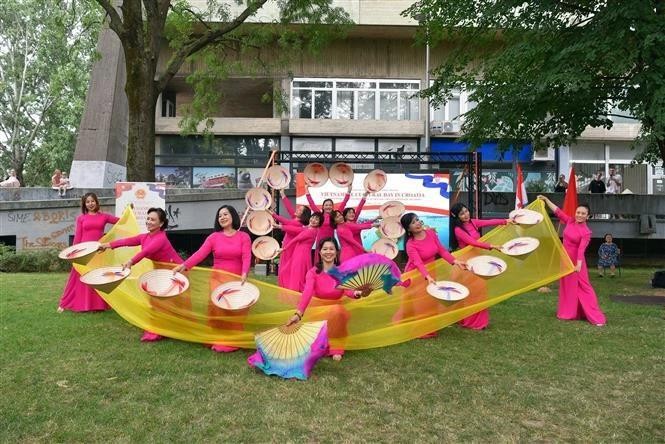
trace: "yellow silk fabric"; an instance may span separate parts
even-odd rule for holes
[[[345,298],[335,301],[313,299],[304,317],[304,321],[328,319],[331,347],[350,350],[380,347],[407,341],[448,326],[470,315],[521,293],[540,287],[571,273],[574,269],[541,202],[537,200],[528,207],[543,214],[544,221],[534,226],[509,225],[497,227],[482,238],[486,243],[501,244],[516,237],[527,236],[536,238],[541,242],[537,250],[522,257],[511,257],[496,251],[489,251],[468,247],[454,254],[462,260],[478,255],[492,255],[504,260],[508,266],[504,274],[491,278],[482,278],[438,259],[427,267],[435,280],[452,280],[467,286],[471,294],[466,299],[456,302],[444,302],[429,296],[425,290],[427,283],[416,270],[404,274],[403,279],[412,278],[410,288],[395,287],[391,296],[379,290],[360,300]],[[191,288],[182,295],[172,298],[159,298],[148,296],[137,287],[138,276],[154,268],[174,267],[166,264],[155,264],[145,259],[133,267],[131,275],[108,294],[100,293],[119,315],[135,326],[172,338],[203,343],[218,343],[246,348],[254,348],[254,334],[284,323],[291,317],[299,297],[299,293],[254,279],[248,279],[260,289],[260,300],[249,309],[237,312],[219,310],[210,304],[210,291],[223,282],[238,280],[238,276],[206,268],[195,268],[188,273]],[[77,270],[83,274],[93,268],[123,263],[138,251],[138,246],[107,251],[99,254],[85,266],[76,265]],[[130,209],[102,240],[107,241],[136,234],[139,227]]]

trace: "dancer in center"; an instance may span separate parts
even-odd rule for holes
[[[344,296],[356,299],[367,294],[357,290],[341,290],[336,288],[338,282],[327,273],[332,267],[339,264],[339,248],[334,238],[325,238],[318,243],[319,259],[318,263],[307,272],[305,279],[305,286],[295,312],[286,325],[291,325],[301,320],[313,297],[334,301],[331,305],[327,306],[325,314],[321,317],[313,316],[312,320],[324,319],[328,321],[328,333],[330,338],[343,338],[348,335],[347,326],[349,315],[347,311],[341,304],[337,303]],[[329,354],[336,361],[341,360],[344,353],[343,347],[339,346],[329,350]]]
[[[450,264],[466,268],[466,263],[455,258],[441,243],[436,232],[431,229],[426,229],[421,221],[416,214],[411,212],[405,214],[401,217],[400,221],[406,233],[406,251],[408,259],[404,273],[417,268],[423,277],[430,283],[435,283],[435,279],[430,275],[425,266],[436,259],[437,255]],[[437,337],[437,332],[432,332],[420,337],[423,339]]]
[[[363,245],[355,237],[356,233],[359,237],[361,231],[367,229],[379,226],[376,220],[364,223],[358,223],[345,221],[343,213],[337,210],[333,210],[331,217],[332,225],[335,229],[341,246],[341,253],[340,257],[341,263],[345,261],[361,254],[365,253]]]
[[[332,225],[331,214],[334,209],[334,204],[331,198],[325,199],[322,204],[322,208],[319,208],[313,199],[309,191],[309,186],[306,185],[306,197],[312,211],[317,212],[323,212],[323,220],[321,224],[319,235],[319,239],[323,239],[334,236],[334,228]],[[343,200],[339,205],[338,210],[343,211],[350,198],[351,189],[351,185],[349,185],[347,192]]]
[[[234,206],[224,205],[217,210],[214,225],[214,232],[208,236],[201,247],[181,265],[173,269],[178,272],[190,269],[200,263],[212,253],[214,261],[212,270],[220,270],[238,275],[242,283],[246,281],[251,264],[251,239],[247,233],[240,231],[240,217]],[[208,300],[208,314],[214,317],[234,315],[243,317],[247,311],[240,310],[233,312],[219,308]],[[211,320],[210,325],[218,328],[236,330],[242,330],[242,324],[216,320]],[[226,345],[222,343],[211,344],[211,349],[216,352],[232,352],[238,350],[238,347]],[[211,275],[210,287],[211,291],[223,282],[224,278],[216,278],[214,271]]]
[[[299,227],[292,225],[282,225],[276,224],[275,227],[280,228],[293,237],[287,242],[282,244],[282,251],[280,255],[281,261],[278,276],[278,282],[281,287],[297,291],[302,291],[305,284],[305,275],[312,265],[312,247],[320,236],[320,225],[323,218],[323,214],[319,212],[315,212],[310,216],[308,226]]]
[[[456,203],[451,207],[450,212],[454,235],[451,239],[451,245],[453,249],[461,249],[469,245],[479,248],[489,250],[500,250],[500,246],[494,245],[479,241],[481,234],[478,228],[510,224],[515,224],[511,219],[472,219],[471,214],[467,206],[462,203]],[[489,310],[485,309],[468,317],[458,323],[463,327],[478,330],[485,329],[489,324]]]

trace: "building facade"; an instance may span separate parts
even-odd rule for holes
[[[429,81],[426,72],[446,56],[446,45],[432,49],[428,60],[425,48],[413,43],[418,23],[399,15],[413,2],[400,0],[386,1],[335,1],[346,9],[355,23],[346,39],[334,42],[317,57],[302,54],[282,73],[263,78],[238,76],[220,82],[219,87],[223,97],[213,118],[212,137],[180,136],[179,123],[193,97],[193,89],[186,81],[187,76],[201,67],[195,63],[185,64],[159,99],[156,124],[156,180],[168,182],[169,186],[187,188],[249,188],[255,183],[263,166],[257,159],[275,148],[285,151],[429,153],[463,151],[468,147],[457,141],[464,113],[474,106],[464,91],[457,92],[443,108],[429,110],[427,101],[415,96]],[[568,174],[569,166],[575,166],[581,191],[599,170],[607,177],[611,166],[624,177],[623,187],[640,194],[665,193],[663,169],[631,164],[633,156],[630,146],[639,131],[639,124],[618,120],[611,130],[588,128],[574,146],[535,152],[527,144],[514,153],[500,154],[491,140],[481,147],[483,166],[482,186],[484,191],[512,191],[514,187],[513,161],[522,162],[529,191],[551,191],[558,174]],[[282,89],[289,108],[281,112],[261,98],[276,87]],[[86,151],[84,135],[80,138],[73,173],[76,177],[77,160],[91,161],[78,153]],[[269,3],[259,16],[265,19],[277,14],[275,3]],[[463,170],[450,171],[457,187],[464,188]],[[116,89],[123,70],[116,65],[116,77],[105,79]],[[121,112],[122,97],[110,98],[121,106],[112,107],[114,113]],[[371,169],[377,165],[370,163],[357,166],[361,169]],[[121,138],[108,137],[109,143],[122,143]],[[204,9],[204,2],[196,0],[191,3]],[[116,123],[116,131],[122,131],[122,123]],[[120,170],[111,162],[114,175]],[[96,106],[88,98],[88,107]],[[168,49],[161,59],[168,59]],[[76,180],[85,180],[83,173]],[[101,186],[97,182],[86,186]]]

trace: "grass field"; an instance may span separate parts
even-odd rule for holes
[[[611,303],[608,294],[656,294],[648,286],[651,269],[624,269],[622,278],[592,278],[609,325],[600,329],[583,322],[562,322],[555,319],[556,290],[549,294],[531,293],[518,296],[492,308],[490,329],[480,332],[448,327],[436,339],[417,340],[391,347],[347,353],[343,361],[321,360],[308,382],[279,380],[259,374],[246,365],[247,351],[218,355],[200,345],[169,340],[148,344],[139,343],[140,332],[112,312],[83,314],[55,313],[66,274],[0,274],[0,297],[2,364],[0,415],[0,442],[310,442],[513,442],[518,441],[665,442],[665,335],[662,306]]]

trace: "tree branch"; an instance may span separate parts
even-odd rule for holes
[[[249,17],[262,7],[268,0],[258,0],[253,2],[240,14],[232,21],[216,29],[209,30],[200,37],[191,39],[187,42],[174,54],[169,62],[165,71],[160,77],[156,83],[157,93],[161,92],[178,71],[184,62],[186,58],[194,54],[202,49],[207,45],[215,42],[226,34],[231,32],[244,23],[248,17]]]
[[[111,3],[110,0],[96,0],[99,5],[105,10],[106,14],[109,19],[109,25],[112,30],[114,30],[121,40],[122,40],[126,32],[123,21],[117,11]]]

